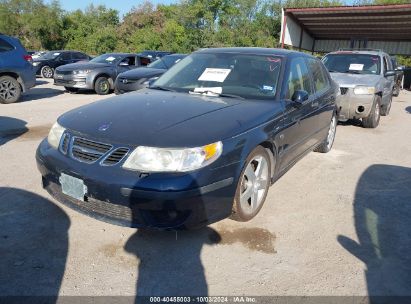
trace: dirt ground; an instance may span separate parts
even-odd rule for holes
[[[36,167],[34,155],[39,143],[59,115],[71,109],[106,97],[85,93],[71,95],[47,81],[39,79],[36,87],[26,94],[20,103],[0,106],[0,295],[131,295],[244,295],[301,296],[324,295],[411,295],[411,92],[404,91],[394,100],[390,116],[382,118],[378,129],[365,129],[354,122],[339,124],[334,149],[328,154],[311,153],[297,164],[270,189],[265,205],[258,216],[249,223],[237,223],[227,219],[200,230],[181,232],[158,232],[130,229],[107,224],[77,213],[55,201],[40,186],[41,177]]]

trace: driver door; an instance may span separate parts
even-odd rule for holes
[[[117,70],[117,75],[123,72],[125,72],[136,67],[135,65],[136,59],[135,61],[135,56],[129,56],[124,58],[118,63]]]

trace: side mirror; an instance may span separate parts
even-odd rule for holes
[[[309,95],[307,91],[303,90],[296,90],[293,95],[291,99],[294,103],[296,107],[298,107],[302,106],[305,101],[309,99]]]
[[[388,70],[390,71],[385,72],[384,77],[396,76],[394,75],[396,75],[396,71],[392,70]]]

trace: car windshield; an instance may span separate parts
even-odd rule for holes
[[[329,54],[324,57],[323,62],[327,69],[331,72],[347,73],[364,74],[380,74],[380,57],[377,55],[360,54],[352,53],[342,53],[340,54]]]
[[[160,58],[153,62],[148,65],[147,66],[147,67],[159,69],[168,69],[168,68],[162,59]]]
[[[46,52],[45,54],[41,56],[41,59],[45,59],[47,60],[54,59],[61,54],[60,52],[56,51],[49,51],[51,52]]]
[[[103,54],[91,60],[90,61],[90,62],[99,63],[114,64],[120,61],[123,57],[123,56],[112,54]]]
[[[203,94],[213,96],[217,96],[230,95],[244,98],[255,99],[273,99],[276,93],[277,86],[281,64],[281,58],[277,56],[267,55],[256,55],[232,53],[210,53],[203,52],[199,53],[195,53],[181,60],[178,65],[174,66],[154,83],[152,87],[154,89],[158,88],[194,94]]]

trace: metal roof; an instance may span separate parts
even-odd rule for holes
[[[284,8],[285,17],[292,19],[299,25],[312,37],[317,40],[333,40],[366,39],[372,41],[411,41],[411,4],[401,4],[397,5],[354,6],[325,7],[317,8]]]

